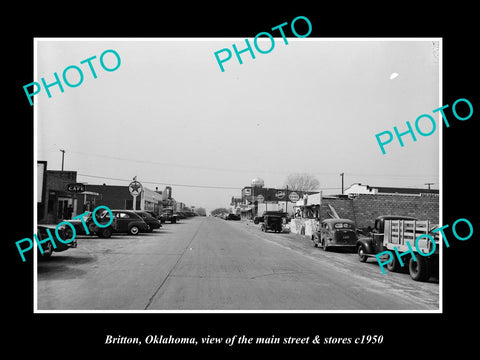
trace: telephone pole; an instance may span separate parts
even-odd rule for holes
[[[428,190],[432,189],[431,188],[431,185],[435,184],[433,183],[426,183],[423,185],[427,185],[428,186]]]
[[[64,157],[65,151],[64,149],[60,149],[60,150],[62,153],[62,161],[61,170],[63,173],[64,167]]]
[[[344,192],[344,174],[343,171],[340,175],[342,178],[342,183],[341,187],[342,191],[342,195]]]

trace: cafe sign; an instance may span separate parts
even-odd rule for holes
[[[84,184],[80,183],[68,183],[66,187],[68,192],[77,193],[84,192],[86,188]]]

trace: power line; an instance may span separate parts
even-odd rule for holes
[[[142,181],[142,183],[150,184],[154,184],[172,186],[186,187],[201,188],[223,189],[240,190],[243,188],[241,187],[217,186],[200,185],[186,184],[164,183],[164,182]],[[86,177],[96,178],[103,179],[121,181],[130,182],[133,180],[129,179],[123,179],[107,177],[89,175],[87,174],[81,174],[79,173],[78,175]]]
[[[245,187],[218,186],[199,185],[189,184],[180,184],[160,182],[148,181],[140,181],[143,183],[157,185],[177,186],[182,187],[203,188],[218,189],[237,190],[241,190]],[[130,179],[124,179],[108,177],[90,175],[86,174],[82,174],[78,173],[77,175],[86,177],[118,181],[129,182],[133,181]],[[341,188],[322,188],[315,190],[302,190],[298,189],[293,191],[310,191],[333,190],[337,190]]]
[[[189,165],[178,164],[138,159],[131,159],[113,156],[87,153],[75,151],[69,151],[70,153],[87,156],[103,158],[120,161],[127,161],[136,163],[140,163],[174,167],[192,169],[229,172],[252,173],[265,173],[280,174],[299,173],[294,171],[278,170],[254,169],[224,168],[207,167],[203,166]],[[413,176],[393,174],[364,174],[345,172],[345,175],[359,177],[373,177],[396,178],[421,179],[429,179],[438,178],[438,175],[417,175]],[[309,171],[308,173],[318,176],[338,176],[338,172],[323,172]]]

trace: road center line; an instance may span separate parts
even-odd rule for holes
[[[165,283],[167,279],[171,276],[172,273],[176,268],[178,264],[183,257],[184,255],[190,247],[191,244],[196,237],[203,223],[203,221],[202,221],[189,242],[186,246],[184,250],[180,255],[175,263],[169,271],[166,276],[158,287],[150,298],[147,304],[144,309],[144,310],[148,310],[148,309],[153,301],[153,300]]]

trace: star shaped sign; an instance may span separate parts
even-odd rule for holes
[[[142,185],[138,181],[134,181],[129,184],[129,190],[131,194],[135,196],[139,194],[142,190]]]

